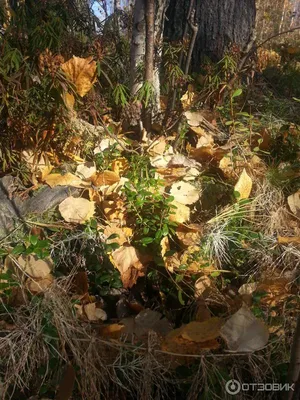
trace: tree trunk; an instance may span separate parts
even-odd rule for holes
[[[255,0],[196,0],[195,5],[196,11],[195,22],[198,26],[198,31],[191,62],[191,72],[197,72],[205,56],[210,58],[214,62],[219,61],[230,44],[236,43],[242,50],[249,40],[255,25],[256,8],[255,7]],[[186,24],[190,0],[173,0],[172,5],[167,12],[168,21],[165,28],[165,35],[168,39],[177,41],[182,39]]]
[[[143,65],[145,56],[145,37],[146,33],[145,28],[145,0],[136,0],[134,5],[133,22],[132,34],[131,55],[131,93],[134,97],[142,85],[143,79],[143,74],[141,74],[140,67]]]
[[[169,0],[159,0],[155,3],[157,4],[155,16],[155,58],[154,69],[153,84],[155,93],[154,108],[154,113],[157,114],[160,112],[160,76],[162,56],[163,33],[164,29],[165,19],[165,15],[167,8],[169,4]]]

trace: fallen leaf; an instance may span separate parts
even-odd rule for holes
[[[170,204],[171,205],[175,207],[176,208],[172,208],[172,212],[169,217],[170,221],[180,223],[186,223],[190,218],[190,208],[185,205],[180,203],[177,201],[173,200]]]
[[[121,324],[112,324],[108,325],[102,325],[99,330],[100,336],[105,337],[107,337],[113,339],[120,339],[120,338],[124,332],[125,327]]]
[[[187,225],[181,224],[177,226],[176,231],[176,235],[181,245],[186,246],[186,247],[196,245],[200,243],[200,241],[202,234],[202,228],[200,225],[196,224],[191,224]]]
[[[96,307],[96,303],[90,303],[85,305],[84,305],[83,309],[89,321],[96,321],[101,320],[103,321],[107,320],[107,315],[105,311],[101,309]]]
[[[77,165],[76,174],[80,177],[84,179],[87,179],[94,175],[96,172],[96,167],[94,162],[86,162],[82,164]]]
[[[121,158],[121,157],[112,161],[112,171],[118,175],[119,176],[121,176],[128,171],[129,167],[129,164],[126,158]]]
[[[125,219],[126,212],[126,208],[124,202],[121,198],[118,198],[114,200],[104,200],[102,203],[103,211],[108,221],[121,221]]]
[[[114,243],[118,243],[120,246],[126,243],[129,243],[130,239],[130,238],[133,234],[132,228],[124,227],[121,228],[113,224],[106,226],[104,230],[104,235],[106,238],[106,243],[109,244]],[[108,238],[113,235],[117,235],[118,236],[111,239],[108,239]]]
[[[166,138],[163,136],[154,141],[151,145],[148,150],[149,155],[152,157],[154,157],[158,155],[163,155],[165,152],[166,147],[167,143],[166,142]]]
[[[289,244],[291,243],[300,244],[300,237],[286,237],[278,236],[277,238],[277,242],[280,244]]]
[[[163,237],[160,244],[161,246],[161,253],[165,266],[167,270],[173,273],[174,272],[174,268],[178,268],[181,264],[179,253],[176,252],[175,254],[171,255],[167,255],[167,254],[170,250],[170,246],[168,237],[166,236],[164,237]]]
[[[58,186],[70,186],[78,188],[83,188],[91,186],[91,182],[84,182],[82,179],[75,175],[70,173],[66,173],[65,175],[60,175],[62,174],[54,173],[56,174],[51,174],[47,176],[44,180],[51,188]]]
[[[66,92],[64,92],[62,96],[65,104],[67,108],[71,111],[75,110],[74,109],[75,102],[75,98],[73,94]]]
[[[70,81],[75,85],[77,93],[82,97],[87,94],[92,87],[96,80],[96,69],[97,67],[95,62],[92,57],[84,58],[74,56],[69,60],[60,66]]]
[[[162,336],[166,336],[172,329],[170,322],[159,312],[149,309],[145,309],[140,311],[138,315],[133,318],[124,318],[121,322],[125,327],[124,332],[128,335],[134,335],[139,338],[141,338],[144,336],[148,336],[149,331],[153,331]]]
[[[298,216],[300,216],[300,190],[297,191],[297,192],[289,196],[288,195],[287,201],[290,209],[292,213]]]
[[[211,280],[208,276],[204,275],[197,279],[197,280],[195,283],[195,289],[194,296],[197,298],[201,296],[205,292],[207,288],[211,287]]]
[[[49,161],[48,157],[44,154],[41,155],[37,158],[33,152],[29,150],[28,151],[24,151],[22,152],[22,156],[29,167],[31,172],[35,175],[34,176],[42,181],[44,181],[46,177],[50,174],[54,167]]]
[[[36,255],[20,255],[15,262],[14,258],[11,260],[28,275],[32,278],[38,278],[43,279],[49,276],[53,268],[54,264],[51,258],[47,257],[43,259],[39,259]]]
[[[95,209],[95,203],[86,199],[82,198],[75,198],[72,196],[67,197],[59,206],[59,210],[62,216],[66,222],[79,223],[79,224],[83,223],[88,220],[94,215]]]
[[[85,271],[81,271],[77,272],[74,278],[74,288],[76,293],[82,295],[88,293],[89,286],[87,272]]]
[[[43,292],[49,287],[52,285],[54,279],[52,275],[50,274],[45,277],[46,278],[38,279],[32,279],[28,278],[26,282],[26,286],[29,291],[34,294],[37,294]]]
[[[180,100],[181,100],[182,106],[184,110],[185,110],[191,107],[197,100],[199,96],[199,95],[194,92],[192,88],[189,88],[186,93],[184,93]]]
[[[56,396],[56,400],[67,400],[71,399],[75,384],[76,377],[76,373],[74,367],[70,364],[68,364],[65,369],[64,373],[57,390]]]
[[[250,195],[252,188],[252,180],[248,174],[247,173],[245,169],[243,169],[243,171],[239,178],[239,179],[234,188],[234,191],[239,193],[239,195],[238,199],[240,200],[244,199],[248,199]]]
[[[227,345],[229,350],[233,352],[253,352],[262,348],[267,344],[269,337],[268,327],[261,321],[257,319],[247,307],[243,305],[239,310],[228,319],[223,327],[222,327],[220,332]]]
[[[241,295],[246,295],[251,294],[257,289],[258,283],[256,282],[252,282],[254,283],[248,283],[244,284],[239,288],[238,293]]]
[[[107,171],[96,173],[88,179],[93,183],[94,186],[98,187],[107,185],[109,186],[114,184],[120,181],[120,177],[119,176],[116,172],[110,171],[107,170]]]
[[[171,187],[170,191],[170,195],[173,196],[175,201],[180,203],[184,205],[189,205],[194,203],[199,200],[200,196],[200,189],[198,189],[194,186],[189,183],[182,181],[181,181],[174,183]]]
[[[210,340],[215,339],[220,336],[220,330],[224,322],[221,318],[213,317],[203,322],[193,321],[182,327],[181,331],[181,335],[184,339],[189,340],[195,342],[205,342]]]
[[[123,246],[118,249],[114,251],[111,255],[111,260],[113,264],[119,271],[121,275],[121,279],[123,283],[124,288],[131,288],[137,281],[138,277],[145,275],[146,265],[150,260],[150,256],[142,256],[137,249],[132,246]]]

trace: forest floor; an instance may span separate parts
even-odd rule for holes
[[[261,76],[253,84],[230,93],[228,101],[212,110],[199,102],[201,95],[191,85],[181,99],[180,119],[174,119],[166,131],[161,123],[154,126],[152,135],[141,136],[127,130],[108,113],[97,127],[81,119],[71,104],[70,135],[61,152],[49,151],[37,154],[30,148],[20,151],[18,165],[8,173],[3,172],[0,182],[0,253],[1,261],[0,290],[1,294],[0,313],[0,388],[3,398],[24,399],[32,398],[81,399],[116,398],[159,399],[171,397],[181,399],[221,399],[232,398],[226,384],[231,378],[246,383],[287,382],[291,345],[299,311],[300,219],[299,139],[300,100],[282,91],[275,76]],[[264,398],[253,387],[251,392],[241,392],[238,398]],[[266,398],[277,398],[273,391]]]

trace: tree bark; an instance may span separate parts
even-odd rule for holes
[[[155,0],[146,0],[146,41],[145,64],[145,81],[149,83],[149,84],[153,86],[154,66],[154,32],[155,10]],[[151,99],[151,104],[146,105],[145,116],[145,129],[149,132],[151,128],[152,113],[153,107],[153,99]]]
[[[296,329],[293,340],[290,363],[288,374],[288,384],[294,384],[294,390],[290,390],[287,394],[286,399],[289,400],[295,400],[299,399],[300,393],[300,316],[298,316],[297,324]]]
[[[218,61],[223,57],[226,50],[231,44],[236,43],[242,50],[248,42],[255,25],[256,8],[255,7],[255,0],[196,0],[195,8],[196,10],[195,22],[198,26],[198,31],[191,62],[191,72],[198,72],[201,63],[205,57],[209,57],[214,62]],[[182,40],[188,14],[189,6],[191,0],[173,0],[172,5],[167,12],[168,21],[165,28],[165,36],[170,40],[174,41]]]
[[[146,33],[145,28],[145,0],[136,0],[135,2],[133,16],[132,40],[131,49],[131,86],[131,92],[132,96],[135,96],[142,85],[143,79],[143,74],[139,73],[139,70],[145,59],[145,37]]]

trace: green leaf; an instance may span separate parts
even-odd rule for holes
[[[152,243],[154,240],[154,238],[150,237],[144,237],[146,238],[142,238],[141,241],[142,244],[145,245]]]
[[[242,93],[242,89],[240,88],[238,89],[232,94],[232,98],[234,98],[240,96]]]
[[[0,248],[0,257],[3,256],[7,255],[8,253],[9,252],[4,249]]]
[[[24,245],[22,244],[18,244],[20,245],[15,246],[11,253],[11,254],[15,255],[19,255],[23,253],[23,251],[24,253],[26,249]]]
[[[221,273],[219,271],[215,271],[210,274],[212,278],[213,277],[217,277],[220,276]]]
[[[229,126],[233,124],[235,122],[233,121],[228,121],[224,124],[227,126]]]
[[[32,245],[36,245],[38,241],[38,236],[37,235],[34,235],[30,236],[30,242]]]

